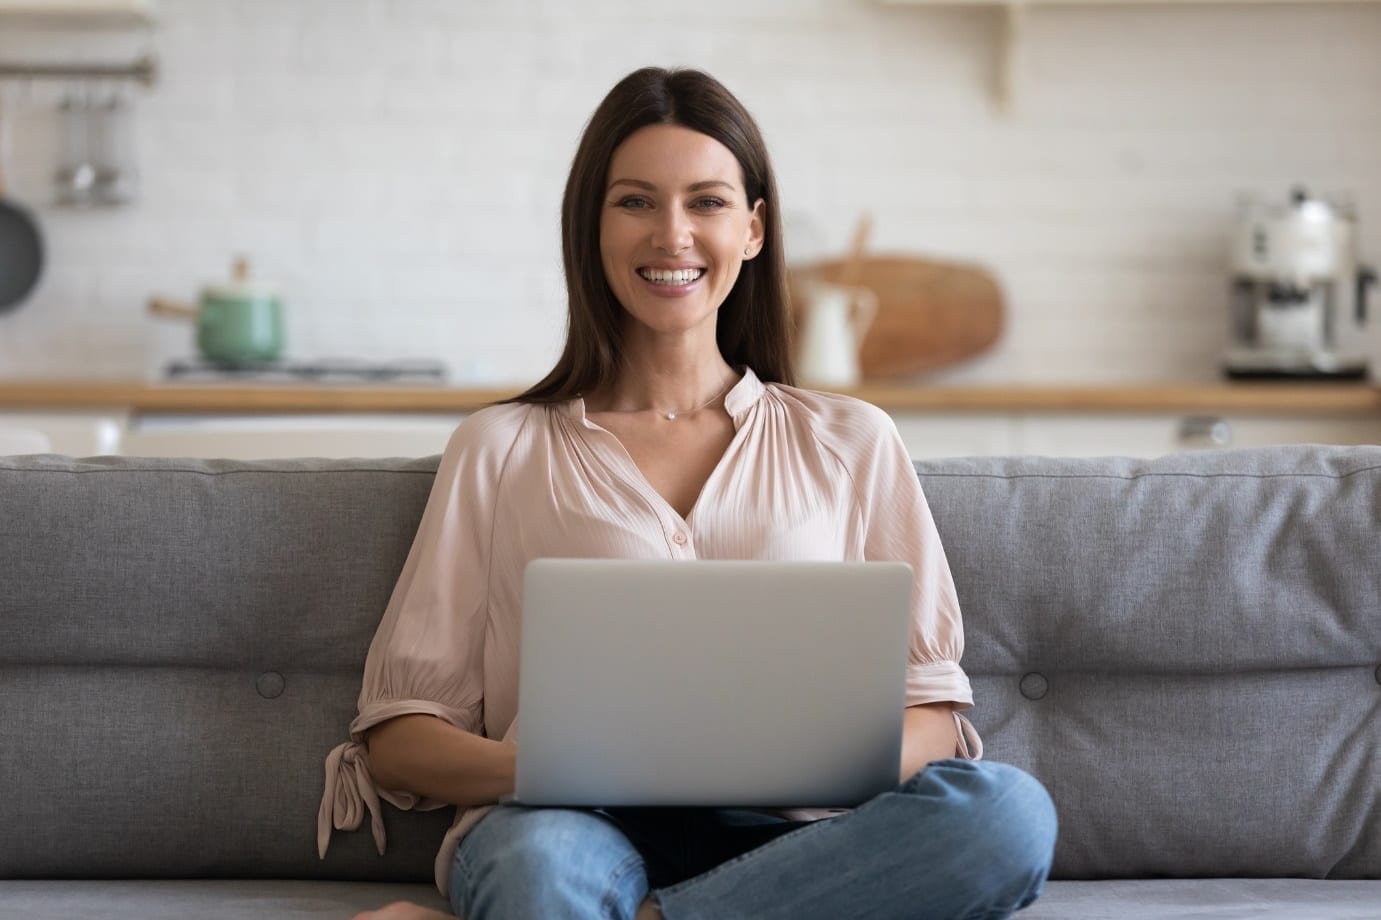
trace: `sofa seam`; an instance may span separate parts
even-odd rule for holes
[[[0,467],[0,476],[9,473],[39,473],[71,475],[138,473],[181,473],[206,476],[224,476],[242,474],[320,475],[325,474],[380,473],[397,473],[436,476],[436,470],[414,470],[382,467],[376,468],[369,467],[346,469],[243,469],[214,471],[185,468],[153,467],[124,467],[116,469],[65,469]]]
[[[1034,664],[1019,671],[985,671],[966,669],[966,674],[971,678],[1020,678],[1034,672],[1045,676],[1057,674],[1068,675],[1121,677],[1216,677],[1311,672],[1328,672],[1359,669],[1374,669],[1374,659],[1356,663],[1295,665],[1291,664],[1275,664],[1268,666],[1233,668],[1226,669],[1222,666],[1207,666],[1188,669],[1181,668],[1165,669],[1114,667],[1070,667],[1050,668]]]
[[[949,472],[916,470],[921,478],[970,478],[1012,480],[1021,479],[1052,479],[1057,480],[1100,479],[1123,481],[1132,481],[1145,478],[1163,477],[1172,478],[1214,479],[1222,478],[1239,479],[1316,478],[1334,480],[1346,479],[1359,474],[1381,471],[1381,464],[1337,474],[1314,472],[1246,473],[1227,472],[1215,473],[1201,473],[1153,471],[1122,476],[1109,474],[1073,473],[1065,474],[1043,473],[1019,473],[1009,474],[962,472]]]

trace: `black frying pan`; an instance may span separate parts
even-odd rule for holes
[[[5,196],[3,180],[0,180],[0,313],[18,307],[33,290],[41,273],[43,262],[43,243],[37,224],[29,211]]]

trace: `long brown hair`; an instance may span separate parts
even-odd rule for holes
[[[704,134],[727,146],[741,166],[749,207],[760,198],[765,202],[764,240],[758,256],[744,263],[737,280],[719,310],[716,333],[720,353],[731,366],[748,365],[762,381],[794,384],[789,337],[789,318],[779,199],[773,172],[762,135],[748,111],[722,84],[700,70],[648,67],[637,70],[618,82],[601,102],[585,128],[567,180],[562,207],[562,251],[568,298],[567,336],[562,355],[545,378],[508,402],[557,402],[599,390],[617,375],[623,336],[624,311],[605,279],[600,252],[600,221],[610,163],[616,148],[635,131],[653,124],[675,124]]]

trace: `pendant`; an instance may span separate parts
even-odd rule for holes
[[[668,411],[666,414],[666,418],[669,420],[674,420],[676,417],[676,411]]]

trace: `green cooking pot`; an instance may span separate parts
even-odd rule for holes
[[[228,366],[241,366],[268,363],[278,359],[284,348],[284,327],[282,298],[275,285],[250,278],[246,260],[236,261],[232,280],[228,283],[209,285],[201,291],[199,307],[160,298],[150,299],[149,310],[156,315],[196,320],[196,345],[204,359],[212,363]]]

